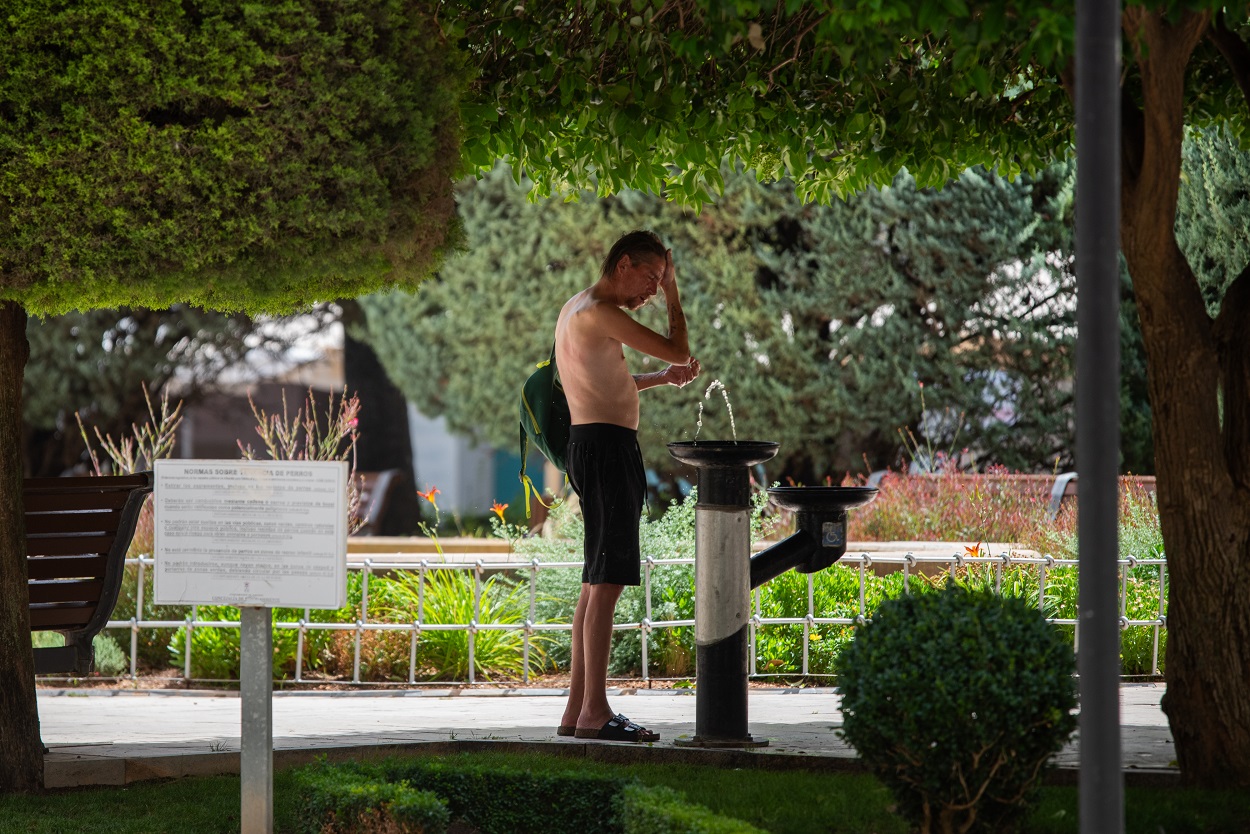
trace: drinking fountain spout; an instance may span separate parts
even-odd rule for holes
[[[869,487],[830,487],[775,487],[768,490],[771,499],[779,508],[795,513],[796,532],[780,542],[754,555],[750,560],[750,587],[754,589],[790,569],[803,573],[812,573],[831,566],[846,553],[847,510],[864,505],[875,499],[878,489]]]

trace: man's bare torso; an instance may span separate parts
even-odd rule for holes
[[[639,404],[638,387],[626,365],[621,341],[603,335],[597,321],[599,310],[606,302],[594,299],[591,288],[575,294],[562,308],[556,327],[556,357],[558,372],[568,400],[573,424],[609,423],[636,430],[639,422]]]

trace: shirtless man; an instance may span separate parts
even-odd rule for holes
[[[571,431],[567,457],[569,481],[578,495],[585,524],[585,564],[572,627],[571,681],[568,701],[557,733],[583,738],[645,742],[657,740],[660,736],[613,712],[606,697],[606,679],[615,606],[624,586],[640,584],[639,524],[646,485],[642,459],[636,438],[639,421],[639,391],[664,384],[682,387],[698,376],[701,366],[690,355],[685,317],[679,299],[671,253],[652,232],[636,231],[623,236],[609,251],[597,283],[573,296],[562,308],[556,327],[556,362],[571,412]],[[643,306],[662,289],[669,313],[667,337],[640,324],[625,312]],[[632,376],[625,365],[623,345],[671,364],[662,371]]]

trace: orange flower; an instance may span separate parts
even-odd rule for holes
[[[504,512],[509,505],[505,503],[496,502],[492,505],[491,509],[499,518],[502,523],[504,520]]]
[[[431,487],[427,492],[422,492],[418,490],[417,494],[427,500],[437,508],[437,504],[435,498],[436,495],[440,494],[440,490],[435,487]]]

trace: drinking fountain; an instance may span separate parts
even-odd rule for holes
[[[747,730],[748,655],[751,590],[792,568],[803,574],[828,568],[845,553],[847,510],[872,502],[879,490],[869,487],[777,487],[767,490],[774,504],[795,514],[796,533],[751,557],[750,550],[750,467],[774,458],[780,445],[770,441],[686,441],[667,444],[671,455],[697,469],[695,590],[696,684],[696,717],[694,738],[676,740],[678,747],[767,747],[767,740],[754,740]]]

